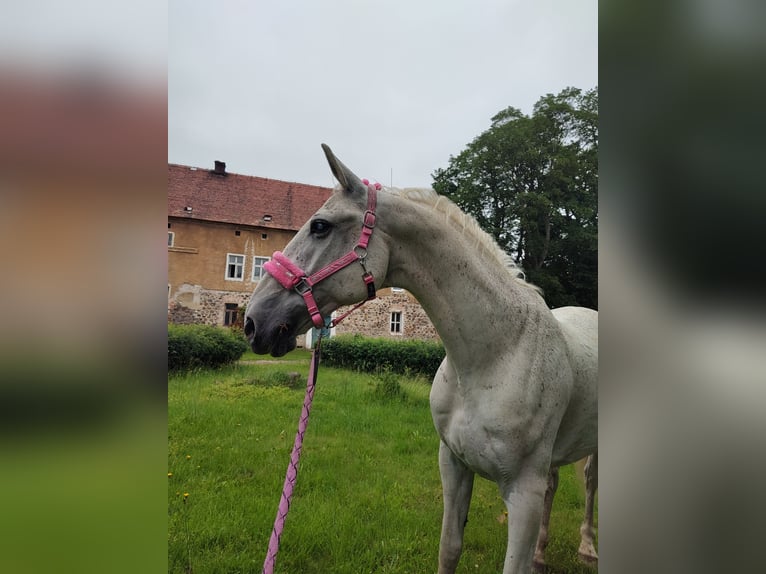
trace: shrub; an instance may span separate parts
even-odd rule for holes
[[[397,340],[378,338],[369,338],[358,335],[342,335],[322,341],[322,360],[326,365],[368,372],[389,370],[394,373],[424,376],[432,380],[445,355],[443,345],[437,342],[417,340]]]
[[[405,393],[401,386],[400,380],[400,376],[392,372],[388,369],[383,369],[376,377],[374,396],[380,400],[389,401],[396,400],[403,401],[406,397]]]
[[[187,370],[197,368],[216,368],[235,361],[240,358],[248,347],[240,331],[206,325],[180,325],[168,324],[168,371]]]

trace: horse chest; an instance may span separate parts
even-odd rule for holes
[[[540,423],[521,402],[506,393],[502,395],[485,392],[478,396],[463,396],[449,383],[442,381],[437,385],[436,381],[431,394],[431,410],[437,433],[450,450],[472,470],[485,478],[496,480],[502,476],[514,473],[520,461],[544,439],[545,433]]]

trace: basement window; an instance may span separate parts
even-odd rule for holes
[[[390,315],[390,334],[402,334],[402,315],[401,311],[393,311]]]
[[[244,262],[245,256],[238,254],[227,254],[226,274],[225,279],[230,280],[243,281]]]
[[[237,319],[238,309],[238,305],[235,303],[226,303],[224,313],[224,326],[230,326],[235,324]]]

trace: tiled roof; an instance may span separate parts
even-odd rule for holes
[[[225,176],[213,174],[211,169],[198,168],[168,163],[168,215],[193,219],[293,230],[297,230],[313,215],[332,193],[332,189],[323,187],[237,174],[227,172]],[[263,216],[272,216],[270,221]]]

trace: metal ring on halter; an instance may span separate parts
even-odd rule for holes
[[[360,261],[364,262],[365,259],[366,261],[367,255],[368,253],[367,248],[358,245],[353,248],[354,253],[356,254]]]

